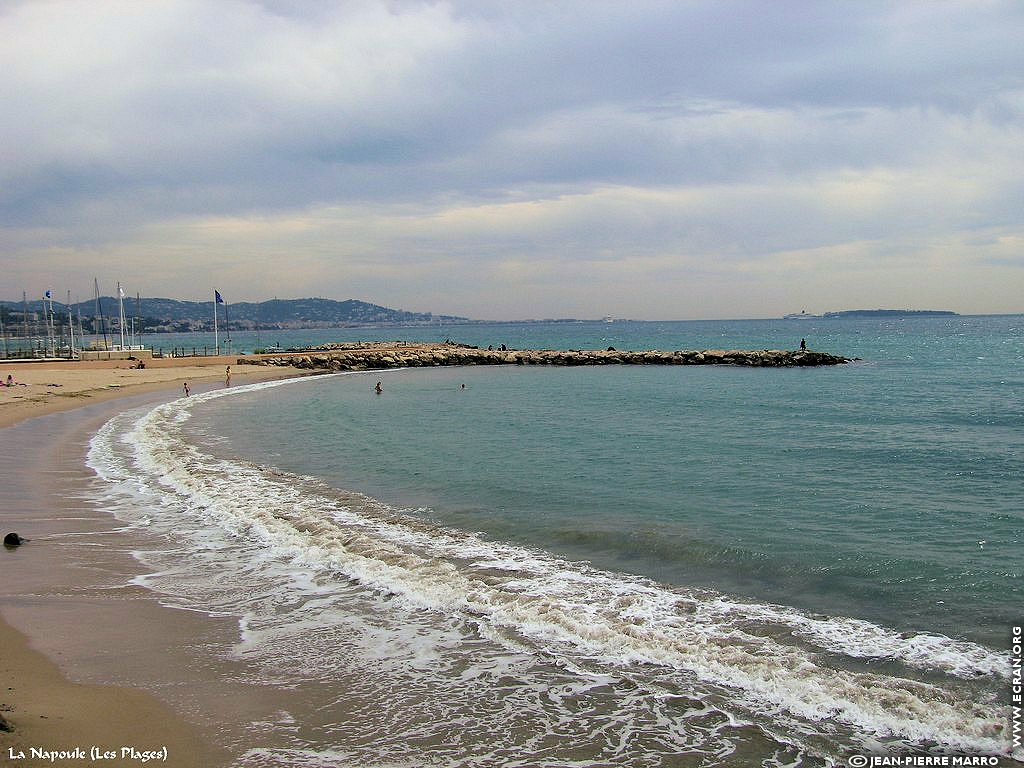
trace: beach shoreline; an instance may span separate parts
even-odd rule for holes
[[[297,402],[325,423],[332,457],[344,446],[374,458],[376,415],[385,412],[405,425],[412,413],[435,414],[438,397],[429,395],[430,409],[417,406],[412,379],[444,377],[437,387],[420,382],[422,391],[447,393],[441,401],[469,408],[469,398],[485,394],[485,371],[464,369],[436,373],[396,372],[381,397],[372,393],[376,374],[307,382],[311,390],[353,390],[351,400],[312,397],[305,386],[273,388],[277,395],[270,405],[259,396],[222,399],[216,408],[202,405],[225,392],[225,362],[197,371],[190,365],[138,378],[140,371],[110,365],[97,383],[85,369],[38,368],[25,375],[18,406],[30,412],[0,432],[13,456],[10,467],[0,466],[0,517],[34,541],[25,547],[3,552],[5,580],[0,583],[0,613],[15,630],[0,637],[39,653],[59,682],[31,670],[36,658],[25,662],[47,708],[59,702],[62,717],[87,717],[80,738],[66,746],[87,749],[102,736],[137,750],[168,747],[171,765],[260,765],[309,764],[314,755],[355,765],[371,756],[444,752],[470,761],[534,746],[535,722],[556,724],[552,749],[579,763],[581,754],[557,727],[566,711],[560,701],[539,700],[531,722],[490,753],[493,736],[523,712],[508,687],[526,692],[576,683],[542,654],[510,655],[502,643],[480,656],[486,642],[461,643],[466,627],[476,627],[477,613],[465,624],[452,628],[444,611],[404,612],[389,584],[369,589],[337,576],[338,566],[311,558],[312,568],[289,571],[290,556],[262,558],[278,539],[265,536],[222,538],[216,525],[208,526],[200,508],[239,508],[233,519],[246,526],[257,522],[295,489],[314,515],[295,513],[286,532],[315,537],[302,552],[330,545],[331,528],[321,540],[309,532],[338,498],[347,504],[360,495],[343,482],[324,491],[312,471],[310,490],[297,480],[307,472],[259,451],[286,450],[288,436],[307,437],[291,425],[310,422],[288,409]],[[682,683],[680,705],[718,716],[741,714],[725,735],[717,722],[691,721],[675,744],[729,745],[739,755],[792,754],[795,764],[819,765],[821,755],[839,757],[861,747],[856,727],[874,733],[875,721],[826,720],[817,741],[806,742],[786,734],[768,737],[753,725],[764,722],[761,711],[748,709],[745,698],[712,692],[711,706]],[[584,721],[600,727],[603,716],[623,712],[615,673],[572,711],[596,712],[597,719]],[[768,627],[782,616],[787,626],[832,625],[823,615],[811,616],[769,604]],[[885,652],[917,664],[912,637],[888,632],[883,621],[877,635],[893,642]],[[280,378],[287,368],[232,365],[237,384]],[[480,702],[486,700],[487,721],[475,731],[460,730],[456,741],[430,724],[453,722],[464,716],[475,725]],[[20,688],[29,684],[9,676],[11,690],[0,694],[0,713],[20,727],[6,706],[25,707],[30,698]],[[126,702],[125,730],[111,731],[101,693]],[[854,670],[873,665],[860,662],[858,633],[840,636],[843,663]],[[215,494],[213,506],[186,491],[177,496],[176,478],[187,483],[192,477],[215,478],[202,492]],[[551,597],[561,605],[589,606],[593,592],[550,592],[545,584],[541,606]],[[38,710],[30,718],[44,740],[55,734],[53,709]],[[801,680],[785,678],[788,663],[775,666],[789,686],[782,703],[800,702]],[[859,703],[862,693],[880,690],[870,667],[868,685],[848,695],[843,690],[832,701]],[[34,762],[16,760],[7,735],[0,733],[0,753],[14,765],[52,764],[45,757]],[[58,683],[85,687],[88,704],[67,715],[76,691],[59,692]],[[444,664],[422,664],[422,637],[430,637]],[[514,413],[531,413],[525,404],[539,391],[547,392],[549,405],[554,388],[527,386]],[[737,672],[760,668],[762,656],[741,657]],[[396,707],[387,706],[393,691],[417,691]],[[117,415],[117,419],[93,441],[89,468],[82,460],[99,428]],[[618,591],[629,578],[614,567],[608,574]],[[645,702],[626,712],[659,713],[657,695],[648,710]],[[192,401],[179,401],[185,379],[194,384]],[[814,646],[834,652],[832,631]],[[664,741],[638,751],[668,755]],[[652,720],[648,730],[630,728],[660,738],[665,735]],[[488,570],[486,586],[500,588],[500,575]],[[135,693],[145,698],[156,710],[130,704]],[[463,677],[445,670],[498,670]],[[803,649],[783,643],[778,651],[801,654]],[[518,665],[514,676],[499,673],[511,661]],[[775,636],[771,629],[764,645],[774,654]],[[648,392],[671,392],[664,379]],[[473,563],[505,562],[473,554]],[[482,409],[491,410],[494,397],[481,397]],[[329,422],[327,414],[344,414],[345,422]],[[953,649],[956,660],[976,649]],[[837,615],[837,627],[845,616],[861,616],[855,611]],[[480,374],[463,390],[459,381]],[[366,418],[361,426],[351,418],[361,412]],[[821,678],[827,681],[831,668],[822,665]],[[372,486],[366,501],[378,505]],[[919,719],[911,719],[906,728],[920,728]],[[575,582],[593,586],[602,582],[585,579]],[[388,650],[384,666],[377,648]],[[40,748],[52,742],[22,742]],[[157,404],[174,400],[179,402],[153,410]],[[463,553],[461,538],[451,551]],[[794,398],[802,407],[813,399]],[[982,739],[996,731],[990,724]],[[377,455],[401,455],[392,449]],[[787,374],[786,387],[797,378]],[[950,727],[950,739],[961,731]],[[314,611],[303,612],[309,600]]]
[[[91,667],[82,661],[120,631],[126,620],[150,622],[164,633],[187,638],[210,620],[162,606],[140,588],[113,590],[110,595],[76,595],[74,581],[88,571],[66,566],[59,551],[44,540],[4,550],[4,586],[0,593],[0,664],[6,683],[0,694],[0,714],[10,730],[0,730],[0,765],[52,765],[56,754],[65,753],[61,763],[79,765],[135,764],[149,751],[154,761],[177,766],[215,766],[229,763],[229,752],[155,692],[135,687],[130,668],[117,682],[103,672],[103,663]],[[124,408],[169,400],[181,396],[185,381],[196,391],[226,386],[226,367],[230,365],[233,385],[309,374],[297,370],[235,365],[237,357],[156,360],[137,370],[130,361],[0,363],[0,382],[10,373],[17,385],[0,387],[0,435],[9,451],[19,454],[10,464],[0,493],[4,535],[14,531],[31,540],[38,530],[48,530],[55,539],[116,524],[81,517],[73,501],[62,502],[58,489],[68,475],[89,472],[81,463],[81,442],[109,417]],[[131,561],[123,548],[117,548],[100,559]],[[56,570],[65,584],[55,590],[39,585],[52,579]],[[116,638],[129,648],[136,638]],[[153,646],[167,638],[142,639]],[[104,564],[116,572],[125,564]],[[165,749],[165,760],[155,754]]]
[[[238,364],[239,357],[222,355],[202,358],[159,358],[147,361],[144,369],[136,369],[134,361],[124,360],[98,361],[0,361],[0,429],[30,418],[73,409],[134,394],[177,390],[181,394],[184,382],[206,384],[225,383],[227,368],[231,368],[231,381],[234,385],[310,374],[292,367],[276,368]],[[13,387],[2,386],[8,375],[16,382]]]

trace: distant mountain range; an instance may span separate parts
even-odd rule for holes
[[[244,302],[226,305],[228,320],[232,329],[262,329],[418,325],[469,322],[468,318],[393,309],[353,299],[342,301],[320,298],[276,299],[256,303]],[[193,302],[162,298],[143,298],[139,300],[125,297],[124,310],[126,318],[142,318],[143,332],[213,330],[213,301]],[[69,305],[75,321],[80,315],[87,334],[93,330],[93,318],[97,313],[95,300]],[[6,323],[13,325],[21,322],[25,306],[22,302],[2,301]],[[101,314],[109,323],[120,316],[116,297],[101,297],[99,304]],[[44,310],[42,299],[27,303],[28,314],[42,318]],[[67,315],[68,305],[54,301],[54,310],[58,317]],[[224,309],[221,305],[217,323],[224,327]]]
[[[956,312],[944,310],[920,310],[898,309],[862,309],[858,310],[831,311],[818,315],[805,312],[786,314],[783,319],[810,319],[864,317],[934,317],[959,316]]]

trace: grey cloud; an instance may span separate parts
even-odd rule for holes
[[[970,72],[996,67],[1012,73],[1019,46],[1004,46],[957,65],[963,83],[940,71],[898,61],[884,41],[863,42],[878,21],[867,6],[842,6],[842,14],[821,4],[731,3],[701,6],[593,4],[556,6],[526,4],[527,12],[487,16],[431,13],[421,23],[449,27],[437,49],[410,52],[416,65],[391,82],[379,70],[354,74],[370,78],[352,89],[345,85],[345,58],[333,51],[332,34],[344,34],[347,18],[328,19],[327,33],[307,25],[313,5],[271,3],[263,7],[292,15],[268,17],[243,4],[211,7],[245,9],[233,31],[221,14],[207,12],[199,23],[174,16],[179,28],[150,30],[157,48],[131,63],[141,70],[127,76],[100,70],[96,76],[127,79],[121,88],[100,83],[81,95],[50,93],[56,101],[69,100],[78,111],[41,109],[42,134],[53,134],[54,151],[9,185],[23,190],[33,174],[47,177],[66,152],[80,152],[89,168],[102,168],[95,185],[129,175],[144,185],[266,184],[266,205],[285,204],[270,188],[279,180],[290,195],[303,185],[290,181],[306,178],[309,200],[290,198],[296,204],[330,198],[393,193],[384,177],[377,186],[362,176],[368,170],[407,167],[402,183],[416,195],[439,189],[487,188],[489,179],[445,178],[443,164],[471,155],[484,144],[501,145],[501,134],[579,115],[581,122],[562,126],[560,153],[569,184],[589,175],[598,182],[651,172],[651,166],[665,167],[645,141],[714,166],[725,151],[740,175],[748,161],[755,169],[773,146],[735,145],[716,139],[661,143],[655,126],[617,119],[614,111],[647,107],[666,115],[674,106],[685,114],[704,101],[771,109],[821,105],[856,107],[893,101],[898,88],[909,88],[915,97],[953,91],[960,100],[991,98],[991,87],[968,89]],[[582,121],[602,110],[613,117],[604,135]],[[364,25],[396,23],[394,13],[362,19]],[[101,135],[99,149],[81,145],[80,133]],[[911,30],[906,46],[934,44],[923,31],[918,41]],[[901,63],[915,75],[909,84],[894,67]],[[406,2],[396,12],[416,13],[422,6]],[[522,147],[525,170],[532,171],[529,145]],[[408,186],[420,172],[431,177]],[[577,130],[583,141],[573,148]]]

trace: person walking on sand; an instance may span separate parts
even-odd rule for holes
[[[229,364],[226,368],[225,379],[225,386],[230,388],[231,384],[231,369]]]
[[[183,385],[184,396],[186,397],[190,396],[190,390],[188,382],[184,382]]]

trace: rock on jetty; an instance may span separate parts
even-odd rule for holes
[[[304,369],[334,372],[433,366],[496,365],[551,365],[555,366],[634,365],[727,365],[761,367],[828,366],[849,363],[850,359],[821,352],[806,350],[758,350],[647,351],[591,350],[506,350],[486,349],[453,343],[435,344],[396,342],[376,342],[370,343],[327,345],[315,348],[239,358],[238,364],[290,366]]]

